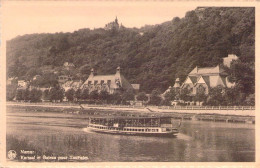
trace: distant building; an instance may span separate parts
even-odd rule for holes
[[[33,78],[33,80],[36,80],[40,78],[42,76],[38,75],[35,75]]]
[[[65,62],[63,66],[66,68],[64,69],[70,70],[74,68],[75,66],[73,63]]]
[[[63,84],[62,87],[63,88],[65,92],[70,89],[73,89],[75,91],[79,89],[80,89],[81,85],[82,87],[83,81],[79,80],[81,81],[68,81]]]
[[[205,94],[208,94],[210,88],[213,88],[217,86],[230,87],[234,85],[234,84],[229,82],[227,78],[227,73],[224,71],[225,70],[218,65],[215,67],[198,68],[197,65],[188,75],[186,79],[182,85],[181,84],[181,89],[187,88],[191,90],[191,95],[196,95],[197,91],[202,88],[205,90]]]
[[[79,89],[80,89],[84,82],[81,80],[77,81],[74,81],[71,86],[71,88],[75,90],[75,91]]]
[[[224,57],[223,60],[223,64],[228,67],[230,68],[230,65],[233,60],[237,60],[239,58],[237,56],[233,54],[229,54],[228,57]]]
[[[60,86],[64,89],[65,92],[69,90],[70,88],[71,90],[71,86],[73,82],[74,81],[66,81],[65,83]]]
[[[109,30],[113,29],[118,30],[120,28],[117,17],[116,17],[115,21],[109,23],[105,25],[105,30]]]
[[[167,94],[171,89],[175,89],[176,92],[179,90],[181,85],[180,84],[180,79],[178,78],[176,78],[175,83],[173,87],[172,86],[168,86],[170,87],[161,95],[165,96],[166,92]]]
[[[131,84],[135,92],[139,92],[140,88],[140,84]]]
[[[18,89],[26,89],[28,86],[29,85],[28,82],[27,82],[24,80],[18,80]]]
[[[71,81],[72,79],[72,77],[70,76],[64,75],[60,75],[62,76],[58,76],[58,81],[60,85],[61,83],[61,85],[68,81]]]
[[[17,77],[11,77],[7,79],[6,84],[6,85],[10,85],[17,84]]]
[[[116,73],[112,75],[94,75],[94,69],[92,69],[90,74],[88,78],[81,87],[82,89],[86,88],[89,89],[89,92],[96,90],[99,92],[103,90],[109,92],[107,93],[112,94],[115,92],[119,90],[131,90],[135,89],[133,87],[125,78],[120,72],[120,68],[119,66],[116,70]]]

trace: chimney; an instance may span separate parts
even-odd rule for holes
[[[92,68],[91,70],[90,77],[94,77],[94,69]]]
[[[120,67],[118,66],[116,70],[116,74],[120,74]]]
[[[173,87],[175,88],[179,88],[180,86],[180,82],[179,78],[177,78]]]

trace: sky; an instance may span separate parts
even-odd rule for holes
[[[2,32],[6,40],[9,40],[19,35],[38,33],[72,32],[84,28],[91,28],[89,29],[104,27],[106,23],[113,21],[117,15],[120,24],[121,23],[126,27],[141,27],[145,25],[150,25],[159,24],[163,22],[172,20],[173,18],[177,16],[181,18],[184,17],[186,12],[195,9],[197,6],[182,3],[163,1],[162,2],[156,1],[144,1],[140,2],[134,1],[126,1],[122,2],[116,1],[52,1],[24,1],[20,2],[10,1],[3,1],[1,6],[2,28]]]

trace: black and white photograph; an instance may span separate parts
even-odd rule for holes
[[[108,162],[164,162],[248,162],[253,163],[257,161],[256,152],[256,75],[257,69],[255,65],[256,9],[254,5],[244,6],[216,5],[210,4],[168,1],[4,1],[0,3],[2,8],[1,35],[1,44],[5,49],[1,52],[5,58],[3,76],[5,107],[4,137],[5,141],[4,156],[7,163],[32,163],[43,164],[74,163],[83,164]]]

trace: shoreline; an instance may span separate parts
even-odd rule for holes
[[[68,104],[62,103],[64,104],[54,103],[31,103],[11,102],[7,102],[7,106],[11,107],[24,108],[29,111],[38,111],[45,112],[47,111],[54,112],[52,111],[59,112],[75,114],[86,114],[92,116],[98,115],[105,116],[137,116],[141,115],[146,116],[170,116],[176,119],[188,120],[203,121],[227,122],[240,123],[244,123],[255,124],[255,115],[247,115],[253,113],[250,111],[248,112],[245,110],[235,111],[231,112],[227,110],[224,114],[222,110],[214,110],[213,113],[206,110],[200,110],[198,113],[198,110],[182,110],[162,109],[154,107],[138,107],[116,106],[112,106],[90,105],[80,105],[84,107],[84,109],[82,109],[79,104]],[[238,115],[246,111],[245,115]],[[235,112],[235,115],[231,114]]]

